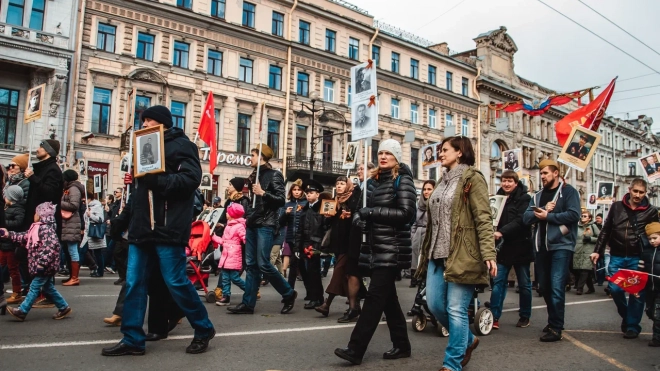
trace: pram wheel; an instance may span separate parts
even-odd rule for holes
[[[427,319],[425,315],[423,314],[415,314],[415,316],[413,317],[411,325],[412,325],[412,330],[416,332],[423,332],[426,327],[427,323]]]
[[[473,323],[474,334],[482,336],[487,336],[492,331],[494,319],[492,313],[489,308],[483,307],[477,310]]]
[[[436,331],[437,329],[438,336],[443,337],[448,337],[449,335],[449,333],[447,329],[439,323],[437,325]]]
[[[216,301],[215,293],[214,291],[210,291],[205,294],[206,300],[209,303],[215,303]]]

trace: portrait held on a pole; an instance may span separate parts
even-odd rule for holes
[[[510,170],[516,172],[520,177],[522,174],[522,149],[517,148],[511,150],[503,151],[502,156],[503,165],[504,169],[502,170]]]
[[[574,126],[572,131],[563,147],[558,159],[558,162],[562,163],[579,171],[584,172],[587,168],[601,140],[601,135],[593,131],[580,126]]]
[[[590,210],[594,210],[598,208],[597,198],[597,194],[595,193],[591,193],[587,195],[587,199],[586,208]]]
[[[164,133],[162,124],[152,127],[136,131],[135,134],[135,147],[134,151],[135,177],[140,177],[150,173],[158,173],[165,172],[165,164],[163,148],[164,148]]]
[[[599,181],[596,188],[597,190],[597,204],[602,205],[610,205],[613,203],[614,193],[614,183],[610,181]]]
[[[359,158],[358,155],[358,151],[360,144],[359,142],[348,142],[346,152],[343,163],[342,168],[345,170],[354,169]]]
[[[33,88],[28,91],[25,106],[24,123],[28,123],[37,119],[41,118],[43,109],[43,100],[44,100],[46,84],[42,84]]]
[[[660,179],[660,152],[656,152],[637,159],[646,177],[648,182],[653,182]]]
[[[433,143],[421,148],[422,156],[422,166],[423,170],[427,170],[433,168],[441,167],[441,163],[437,154],[437,143]]]
[[[200,187],[201,190],[211,190],[212,188],[212,175],[209,173],[203,173],[201,182]]]

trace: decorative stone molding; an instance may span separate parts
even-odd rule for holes
[[[12,27],[12,30],[11,35],[15,37],[21,37],[27,39],[31,38],[30,37],[30,31],[28,30],[24,30]]]
[[[59,107],[59,104],[55,103],[51,103],[50,105],[49,112],[49,116],[52,117],[56,117],[57,115],[57,111]]]
[[[5,32],[5,27],[4,25],[0,25],[0,34],[4,34]]]
[[[478,47],[487,46],[491,46],[504,52],[508,54],[513,54],[519,50],[511,37],[507,33],[507,28],[502,25],[499,29],[488,32],[480,35],[474,39]]]
[[[42,43],[54,44],[54,37],[46,34],[41,33],[37,33],[37,37],[36,40],[39,41],[44,42]]]

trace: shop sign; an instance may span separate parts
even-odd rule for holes
[[[217,155],[217,164],[225,164],[242,166],[251,167],[251,156],[243,154],[235,153],[229,153],[220,151]],[[202,157],[201,155],[203,161],[209,161],[209,156],[210,148],[199,148],[202,153]]]

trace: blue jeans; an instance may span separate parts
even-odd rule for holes
[[[63,242],[65,243],[72,262],[79,262],[79,258],[78,243],[76,242]]]
[[[645,298],[646,290],[640,291],[637,296],[631,294],[626,301],[626,292],[618,286],[610,282],[609,285],[612,297],[617,307],[617,311],[623,320],[623,323],[627,325],[627,330],[631,330],[637,333],[641,333],[641,328],[640,323],[643,315],[645,304]],[[638,264],[641,257],[627,257],[611,256],[608,268],[610,274],[613,275],[620,269],[638,270]]]
[[[105,266],[105,267],[109,267],[113,269],[114,270],[115,269],[114,254],[115,241],[110,238],[106,235],[106,245],[107,245],[104,258]]]
[[[237,286],[242,290],[245,291],[245,281],[241,279],[240,275],[240,271],[236,270],[223,269],[220,277],[218,286],[222,288],[223,297],[231,297],[231,283],[233,283]],[[217,298],[218,300],[221,298]]]
[[[497,263],[497,275],[494,279],[494,284],[491,295],[490,302],[490,308],[495,319],[499,319],[501,315],[503,303],[507,294],[508,276],[512,266],[515,270],[519,288],[519,304],[520,308],[519,313],[519,317],[531,318],[531,312],[532,296],[530,276],[530,263],[507,265]]]
[[[23,313],[28,313],[39,296],[42,290],[43,294],[53,302],[59,310],[67,309],[68,305],[66,301],[56,289],[54,285],[54,278],[51,276],[35,276],[32,280],[28,293],[25,299],[22,303],[19,308]]]
[[[540,290],[547,306],[548,318],[548,323],[551,328],[559,332],[564,329],[565,299],[565,290],[566,280],[568,276],[569,266],[573,258],[573,252],[569,250],[556,250],[550,251],[536,252],[536,275]]]
[[[474,342],[474,337],[469,327],[468,308],[473,298],[476,285],[448,282],[444,281],[444,266],[434,260],[430,260],[428,267],[426,286],[427,303],[430,311],[435,317],[450,333],[444,359],[443,366],[453,371],[458,371],[462,369],[461,362],[468,346]]]
[[[186,264],[185,248],[181,246],[155,245],[144,245],[140,246],[132,244],[129,247],[126,283],[126,294],[122,316],[121,331],[125,337],[121,341],[130,346],[145,349],[145,334],[143,327],[147,303],[147,297],[149,281],[152,269],[158,265],[164,280],[175,302],[183,312],[194,329],[196,338],[203,338],[209,336],[213,328],[206,309],[202,303],[195,289],[186,276]]]
[[[274,231],[274,227],[261,227],[259,228],[247,228],[246,237],[246,247],[245,251],[246,259],[246,270],[245,291],[242,302],[249,308],[254,309],[257,300],[256,295],[260,285],[261,276],[268,281],[283,298],[288,298],[295,292],[288,283],[270,261],[270,257],[273,245]]]

